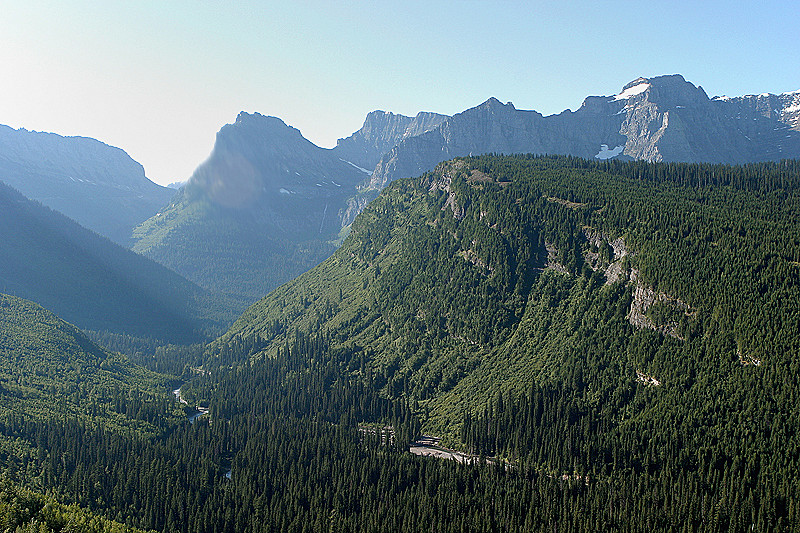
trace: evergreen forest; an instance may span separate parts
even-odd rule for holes
[[[348,237],[330,258],[254,303],[223,335],[206,345],[172,344],[109,332],[87,334],[36,304],[12,295],[0,300],[0,531],[181,531],[188,532],[309,531],[795,531],[800,529],[800,257],[800,161],[786,161],[742,166],[603,161],[558,156],[488,155],[450,160],[421,177],[394,181],[355,219]],[[459,461],[418,456],[422,435],[441,437],[439,451],[458,450]]]

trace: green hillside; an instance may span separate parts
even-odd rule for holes
[[[0,477],[0,530],[23,533],[58,532],[65,531],[85,533],[135,533],[141,531],[90,513],[74,505],[65,505],[48,496],[25,489],[11,482],[7,478]]]
[[[659,374],[667,385],[679,384],[685,372],[746,375],[792,364],[799,345],[797,315],[800,237],[796,162],[745,167],[694,165],[605,164],[565,158],[483,158],[456,160],[421,178],[402,181],[377,199],[354,224],[350,238],[327,262],[275,291],[249,309],[211,349],[225,361],[235,342],[255,337],[260,350],[272,354],[293,330],[325,332],[336,345],[356,348],[385,378],[384,390],[391,396],[404,395],[424,401],[443,422],[434,426],[442,430],[501,391],[525,392],[533,381],[569,382],[578,370],[600,383],[636,383],[636,371]],[[646,311],[657,322],[674,321],[674,336],[635,326],[628,320],[637,288],[666,298]],[[619,280],[610,284],[606,272],[611,266]],[[763,362],[758,369],[739,360]],[[612,243],[625,249],[614,254]]]
[[[800,465],[800,401],[796,379],[800,366],[800,174],[797,161],[740,167],[700,165],[589,162],[568,157],[484,157],[455,160],[422,177],[395,183],[365,210],[342,247],[326,262],[254,304],[208,351],[218,365],[280,356],[299,332],[326,337],[332,350],[344,353],[340,369],[364,376],[387,397],[412,402],[425,431],[446,436],[445,441],[478,454],[497,455],[533,471],[577,479],[599,478],[630,485],[616,494],[620,501],[652,497],[661,487],[674,486],[691,502],[712,496],[718,505],[734,505],[720,519],[734,530],[762,518],[776,527],[798,520],[798,488],[779,480],[796,478]],[[658,506],[667,522],[680,515],[692,521],[690,508],[666,507]]]
[[[175,378],[154,373],[130,362],[125,356],[109,352],[93,343],[84,333],[35,303],[12,296],[0,294],[0,529],[15,531],[139,531],[120,523],[124,516],[103,517],[103,489],[93,486],[100,477],[110,475],[108,460],[120,465],[132,446],[157,439],[184,423],[186,414],[169,389]],[[92,481],[74,485],[64,473],[76,470],[92,475]],[[90,484],[96,490],[91,495],[86,491]]]
[[[93,343],[84,333],[33,302],[7,295],[0,295],[0,423],[8,430],[20,420],[75,419],[90,423],[98,423],[110,428],[129,428],[154,434],[171,417],[180,416],[180,410],[176,415],[172,399],[166,396],[168,378],[133,364],[124,356],[109,352]],[[165,398],[150,412],[131,408],[153,398]]]

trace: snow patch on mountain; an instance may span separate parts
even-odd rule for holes
[[[614,97],[614,101],[626,99],[640,94],[647,90],[651,85],[648,83],[645,82],[635,85],[624,90],[619,94]]]
[[[607,144],[600,144],[600,150],[594,157],[598,159],[604,160],[612,158],[617,156],[622,153],[624,149],[624,145],[620,145],[610,150]]]
[[[368,170],[357,165],[351,162],[341,158],[338,160],[342,161],[367,174],[370,175],[372,174],[372,171]]]

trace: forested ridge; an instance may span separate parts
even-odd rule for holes
[[[259,301],[202,354],[192,349],[161,348],[160,362],[142,355],[140,362],[177,375],[153,382],[149,396],[129,385],[125,396],[110,397],[94,417],[45,417],[35,412],[8,412],[0,421],[3,447],[2,466],[9,480],[133,527],[166,531],[641,531],[791,531],[800,528],[798,358],[800,340],[800,164],[794,161],[743,166],[595,162],[565,157],[483,156],[453,160],[418,178],[393,182],[354,222],[350,236],[330,259]],[[475,455],[472,465],[418,457],[405,451],[419,433],[442,435],[445,443]],[[188,405],[210,406],[210,412],[191,423],[168,410],[170,380],[179,375]],[[20,384],[0,381],[0,392]],[[141,428],[132,422],[152,416]]]

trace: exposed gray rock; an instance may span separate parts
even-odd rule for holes
[[[661,325],[655,324],[646,314],[650,307],[657,303],[664,303],[691,316],[693,312],[690,306],[678,299],[670,296],[665,293],[656,291],[642,282],[639,277],[638,271],[631,269],[630,282],[634,284],[633,297],[627,320],[633,325],[641,329],[650,329],[683,340],[678,331],[678,323],[671,322]]]
[[[648,310],[655,304],[664,304],[689,316],[693,314],[692,308],[684,302],[665,293],[656,291],[641,280],[638,270],[628,266],[624,259],[635,255],[627,246],[623,237],[614,238],[591,227],[583,227],[583,233],[588,245],[583,255],[586,264],[595,271],[602,271],[606,277],[606,285],[621,282],[627,282],[633,286],[632,302],[627,317],[629,322],[637,328],[654,330],[676,338],[682,339],[678,331],[678,323],[671,320],[663,324],[655,324],[647,314]],[[546,242],[548,254],[548,266],[550,266],[551,245]],[[554,245],[551,251],[557,255]]]
[[[493,98],[476,107],[448,118],[433,130],[403,140],[381,158],[363,186],[380,189],[394,179],[418,175],[434,168],[437,163],[454,157],[490,153],[537,153],[566,154],[589,158],[606,159],[615,158],[663,161],[740,163],[800,157],[800,131],[795,131],[800,111],[798,92],[770,97],[743,97],[739,99],[709,99],[704,90],[688,82],[679,74],[652,78],[639,78],[625,85],[617,96],[588,96],[579,109],[545,117],[534,111],[517,110],[511,103],[504,104]],[[768,104],[778,112],[763,112]]]
[[[762,363],[761,359],[759,359],[749,354],[742,352],[741,349],[737,349],[737,355],[742,366],[754,365],[755,366],[760,366]]]
[[[747,121],[757,120],[761,117],[781,122],[793,130],[800,131],[800,91],[796,91],[779,94],[764,93],[759,95],[749,95],[731,98],[723,96],[714,98],[713,101],[725,109],[727,114],[747,123]]]
[[[644,373],[636,369],[636,376],[637,380],[647,386],[660,386],[661,382],[654,377],[650,375]]]
[[[590,227],[583,227],[583,233],[590,247],[584,254],[584,259],[587,265],[595,271],[602,270],[606,277],[606,286],[615,283],[623,277],[629,277],[630,273],[623,266],[623,259],[630,254],[623,237],[612,238],[604,233]],[[595,248],[599,251],[591,251]]]
[[[559,252],[556,246],[552,243],[545,241],[545,247],[547,254],[547,258],[545,268],[559,272],[563,274],[569,274],[568,269],[558,261],[558,256]]]
[[[267,216],[281,225],[280,218],[291,219],[285,229],[292,231],[305,227],[310,204],[314,204],[315,219],[310,226],[319,228],[319,215],[327,204],[332,213],[337,213],[355,193],[355,185],[363,179],[364,173],[340,158],[331,150],[318,147],[303,137],[298,129],[288,126],[279,118],[241,112],[233,124],[226,125],[218,132],[213,150],[209,157],[195,172],[185,186],[188,196],[203,196],[223,207],[244,210],[252,210],[260,216]],[[338,223],[338,216],[330,218]]]
[[[377,190],[365,190],[360,192],[355,196],[348,199],[346,208],[342,212],[340,217],[342,227],[350,226],[356,217],[366,206],[369,202],[379,195]]]
[[[383,111],[374,111],[368,114],[361,129],[346,138],[338,140],[334,151],[341,158],[371,171],[380,159],[383,154],[405,139],[422,134],[435,128],[445,120],[448,116],[427,112],[420,112],[414,118]]]

